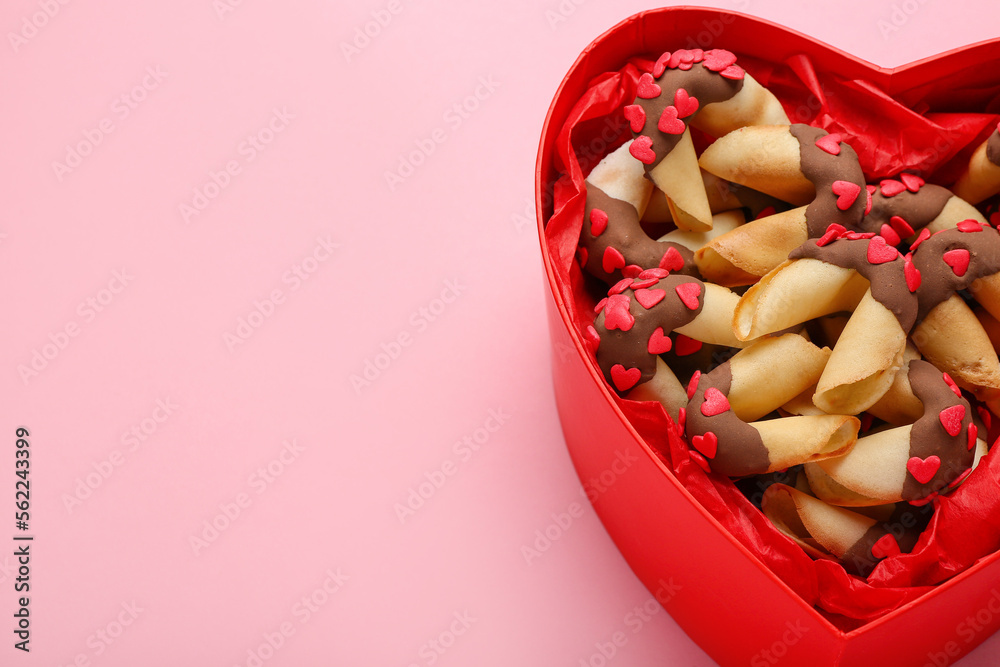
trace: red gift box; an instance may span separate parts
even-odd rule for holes
[[[974,148],[995,127],[1000,103],[1000,39],[970,46],[892,70],[879,68],[787,28],[745,15],[704,8],[674,7],[641,13],[618,24],[587,47],[562,81],[544,123],[536,168],[536,204],[546,277],[555,392],[566,442],[581,480],[590,481],[588,494],[605,527],[636,574],[692,638],[721,665],[895,666],[950,665],[1000,628],[1000,456],[992,452],[978,470],[977,491],[991,502],[981,504],[990,530],[967,532],[961,543],[935,532],[938,516],[914,553],[880,565],[873,576],[881,588],[852,579],[828,561],[800,578],[794,568],[815,565],[789,556],[789,542],[777,540],[751,511],[722,518],[718,507],[706,508],[706,498],[724,502],[728,489],[697,478],[663,454],[682,442],[664,415],[627,406],[608,388],[580,331],[588,304],[581,274],[570,270],[574,245],[561,244],[546,226],[558,208],[561,221],[582,218],[582,199],[574,194],[585,171],[628,137],[619,115],[622,100],[646,58],[679,48],[724,48],[737,53],[743,66],[780,98],[794,122],[805,122],[852,137],[869,181],[913,169],[946,186]],[[944,521],[981,506],[956,494],[953,505],[937,508]],[[695,495],[682,481],[700,483]],[[881,132],[884,127],[906,128],[906,132]],[[568,124],[580,130],[576,136],[564,131]],[[630,461],[627,471],[619,470],[622,459]],[[581,162],[564,159],[570,150]]]

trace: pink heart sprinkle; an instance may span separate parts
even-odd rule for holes
[[[962,398],[962,394],[960,389],[951,376],[945,371],[942,375],[945,382],[957,397]]]
[[[976,447],[978,434],[978,427],[974,424],[970,423],[967,434],[968,439],[967,448],[970,451]]]
[[[887,533],[874,543],[871,550],[873,558],[882,559],[890,556],[899,555],[901,551],[897,541],[892,534]]]
[[[916,250],[918,246],[930,237],[931,233],[929,229],[925,228],[920,231],[917,237],[911,245],[911,250]]]
[[[912,255],[908,253],[904,258],[904,277],[908,289],[911,293],[916,292],[920,285],[922,280],[920,272],[912,262]]]
[[[966,249],[959,248],[947,251],[942,254],[943,261],[951,267],[955,275],[962,278],[966,273],[970,262],[970,252]]]
[[[652,72],[653,77],[658,78],[662,76],[671,58],[671,53],[668,51],[662,54],[657,60],[653,67]]]
[[[637,277],[643,280],[650,279],[660,279],[668,277],[670,274],[669,270],[662,268],[650,268],[642,271]]]
[[[605,297],[599,301],[596,305],[594,309],[595,314],[600,314],[606,306],[607,302],[607,298]]]
[[[990,412],[984,407],[978,405],[977,411],[986,428],[987,432],[991,428],[992,416]]]
[[[718,415],[730,410],[730,404],[726,396],[715,387],[709,387],[705,393],[703,402],[701,406],[701,412],[704,416],[709,417]]]
[[[686,124],[678,118],[678,110],[673,105],[665,107],[658,122],[657,127],[661,132],[674,135],[683,134],[686,129]]]
[[[869,215],[873,207],[873,200],[872,191],[866,188],[866,204],[863,215],[865,216]]]
[[[742,80],[745,75],[745,71],[740,67],[736,65],[731,65],[718,73],[723,77],[732,80]]]
[[[899,244],[902,241],[897,233],[888,223],[884,223],[880,228],[879,235],[883,237],[888,245],[895,246]]]
[[[633,290],[644,289],[652,286],[658,283],[658,279],[654,278],[644,279],[639,278],[634,281],[631,286]]]
[[[839,238],[847,232],[846,228],[842,225],[836,223],[832,223],[816,243],[817,247],[822,247]]]
[[[671,245],[664,254],[659,263],[658,268],[667,271],[681,271],[684,267],[684,259],[676,248]]]
[[[679,118],[685,118],[695,113],[699,107],[699,102],[697,98],[689,96],[688,92],[682,88],[678,88],[675,94],[674,102]]]
[[[855,183],[839,180],[832,183],[832,190],[835,195],[838,195],[837,206],[839,210],[846,211],[854,204],[861,191],[861,187]]]
[[[639,368],[625,369],[622,364],[614,364],[611,369],[612,380],[615,386],[620,392],[624,392],[630,389],[636,385],[641,377],[641,372]]]
[[[620,294],[630,287],[633,283],[633,279],[629,278],[623,278],[610,288],[607,294],[610,296]]]
[[[643,135],[636,138],[629,147],[630,154],[644,164],[652,164],[656,158],[655,152],[651,148],[652,144],[652,140],[649,136]]]
[[[881,181],[880,185],[882,196],[891,198],[906,190],[906,186],[902,182],[894,180],[887,179]]]
[[[626,262],[622,253],[612,246],[608,246],[605,250],[602,259],[602,267],[605,272],[609,274],[613,273],[617,269],[625,268]]]
[[[630,304],[629,296],[621,295],[608,296],[604,311],[605,318],[604,323],[605,328],[609,331],[617,329],[625,332],[631,330],[634,324],[635,320],[629,310]]]
[[[638,81],[636,94],[638,98],[645,99],[653,99],[659,96],[662,91],[661,87],[654,81],[653,76],[649,73],[643,73]]]
[[[835,133],[833,134],[829,134],[819,138],[815,143],[816,146],[828,153],[835,156],[841,153],[840,142],[843,140],[842,135]]]
[[[647,351],[651,354],[657,355],[669,352],[672,347],[672,342],[669,336],[665,335],[662,327],[658,327],[651,334],[647,344]]]
[[[598,350],[600,343],[600,337],[597,331],[592,325],[588,325],[584,333],[585,339],[590,343],[593,353]]]
[[[879,236],[876,236],[869,241],[867,252],[867,259],[871,264],[876,265],[894,261],[899,254],[895,247],[886,244],[885,239]]]
[[[692,461],[702,469],[706,473],[711,473],[711,469],[709,464],[702,455],[693,449],[689,450],[689,455]]]
[[[624,277],[635,278],[641,275],[642,269],[643,268],[635,264],[631,264],[622,269],[622,274]]]
[[[956,226],[956,228],[963,233],[974,233],[983,231],[982,225],[973,219],[969,219],[959,222]]]
[[[703,64],[706,68],[715,72],[719,72],[735,64],[738,61],[736,55],[729,51],[724,49],[713,49],[705,52]]]
[[[674,288],[676,292],[685,306],[691,310],[697,310],[700,305],[699,299],[702,289],[700,284],[695,282],[681,283]]]
[[[666,294],[665,290],[659,289],[640,289],[634,291],[635,298],[643,307],[648,310],[652,308],[665,298]]]
[[[966,410],[964,405],[954,405],[942,410],[939,414],[939,420],[948,435],[953,437],[958,435],[962,429],[962,422],[965,416]]]
[[[924,179],[914,174],[908,173],[900,173],[900,178],[907,190],[914,193],[918,192],[925,183]]]
[[[709,459],[714,459],[717,453],[718,442],[718,438],[713,432],[709,431],[703,435],[697,435],[691,438],[691,445],[702,454]]]
[[[692,376],[687,386],[687,396],[689,400],[692,399],[697,390],[698,385],[700,381],[702,374],[700,370],[696,370]]]
[[[910,458],[907,463],[907,469],[920,484],[926,484],[931,481],[938,471],[940,467],[940,459],[936,454],[924,459],[915,456]]]
[[[905,219],[899,216],[892,216],[889,221],[890,226],[896,231],[900,238],[907,238],[913,235],[914,231],[911,225],[908,224]]]
[[[642,131],[646,121],[646,114],[644,109],[639,105],[628,105],[623,109],[624,116],[629,122],[632,131],[638,133]]]
[[[609,218],[606,212],[600,209],[594,208],[590,212],[591,234],[595,237],[600,236],[607,228]]]

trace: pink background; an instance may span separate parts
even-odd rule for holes
[[[532,173],[540,124],[562,75],[589,40],[645,5],[640,2],[447,3],[440,0],[338,2],[239,0],[115,3],[9,0],[0,12],[6,44],[0,47],[4,186],[0,225],[1,339],[0,482],[0,581],[0,663],[40,665],[556,665],[601,664],[600,647],[621,631],[627,638],[609,665],[713,665],[665,613],[634,615],[649,599],[586,503],[562,440],[551,390],[542,280],[532,208]],[[1000,4],[979,2],[840,0],[836,15],[791,0],[727,0],[706,3],[773,19],[883,65],[896,65],[996,35]],[[30,656],[13,649],[13,507],[15,427],[31,430],[32,639]],[[574,512],[567,528],[536,558],[522,553],[560,514]],[[964,667],[996,665],[1000,641],[996,635],[960,663]],[[399,509],[422,490],[423,504],[401,518]],[[344,50],[367,27],[375,36]]]

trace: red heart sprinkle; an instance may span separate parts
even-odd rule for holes
[[[927,496],[922,499],[911,500],[907,501],[911,506],[918,507],[922,507],[932,503],[938,496],[937,492],[932,492]]]
[[[648,73],[643,73],[638,81],[636,94],[638,98],[645,99],[653,99],[659,96],[662,91],[660,86],[655,83],[652,75]]]
[[[665,298],[666,294],[665,290],[659,289],[641,289],[633,291],[637,301],[647,310],[652,308]]]
[[[873,207],[873,200],[872,191],[866,188],[866,204],[864,212],[865,216],[869,215]]]
[[[862,233],[850,231],[844,234],[842,238],[849,240],[855,240],[872,239],[877,235],[873,232]]]
[[[879,235],[883,237],[888,245],[895,246],[899,244],[902,241],[896,231],[888,224],[884,223],[880,228]]]
[[[635,320],[629,310],[630,304],[630,300],[628,296],[622,295],[612,295],[607,298],[607,302],[605,306],[604,313],[605,318],[604,325],[608,331],[618,329],[624,332],[629,330],[633,327]]]
[[[622,270],[622,274],[624,277],[635,278],[639,276],[642,272],[642,268],[638,265],[633,264],[627,266]]]
[[[703,402],[701,406],[701,411],[704,416],[709,417],[718,415],[730,410],[730,404],[726,396],[715,387],[709,387],[705,393]]]
[[[605,272],[609,274],[613,273],[617,269],[625,268],[626,262],[622,253],[612,246],[608,246],[605,250],[602,260],[602,267]]]
[[[695,435],[691,440],[692,446],[702,454],[709,459],[714,459],[717,453],[718,442],[718,438],[713,432],[709,431],[703,435]]]
[[[910,458],[907,463],[907,469],[920,484],[927,484],[935,475],[939,470],[941,462],[939,456],[933,455],[923,459],[915,456]]]
[[[962,398],[961,390],[950,375],[946,371],[942,374],[945,382],[957,397]],[[963,415],[964,417],[964,410]]]
[[[724,49],[712,49],[704,53],[704,66],[711,71],[719,72],[735,64],[737,60],[736,55],[729,51]]]
[[[644,279],[638,279],[633,282],[631,286],[633,290],[644,289],[652,286],[658,283],[658,279],[654,278]]]
[[[841,237],[847,232],[846,228],[842,225],[835,223],[833,223],[828,226],[826,231],[824,234],[815,244],[819,247],[823,247],[832,241]]]
[[[699,107],[699,102],[697,98],[690,96],[686,90],[682,88],[678,88],[675,94],[674,103],[678,113],[678,118],[685,118],[695,113]]]
[[[600,337],[593,325],[588,325],[584,333],[585,338],[590,344],[594,353],[598,350],[600,343]]]
[[[855,202],[862,188],[855,183],[839,180],[832,183],[832,190],[835,195],[838,195],[837,206],[839,210],[844,211],[848,210]]]
[[[882,196],[891,198],[906,190],[906,186],[902,182],[894,180],[887,179],[880,182]]]
[[[679,68],[683,70],[689,70],[694,63],[702,61],[704,57],[704,52],[700,49],[689,50],[683,49],[673,53],[668,64],[669,68]]]
[[[894,261],[899,254],[895,247],[887,245],[885,239],[877,235],[869,241],[867,252],[867,260],[872,264],[876,265]]]
[[[967,479],[972,472],[972,468],[969,468],[962,473],[954,480],[949,484],[949,488],[954,488],[958,486]]]
[[[688,451],[692,461],[693,461],[702,469],[707,473],[711,473],[711,469],[709,464],[702,455],[692,449]]]
[[[678,418],[677,423],[683,432],[686,428],[686,408],[682,407],[678,409]]]
[[[671,245],[664,254],[659,263],[658,268],[667,271],[681,271],[684,267],[684,259],[676,248]]]
[[[678,112],[677,108],[671,105],[664,108],[663,112],[658,122],[657,127],[661,132],[674,135],[683,134],[686,128],[686,124],[678,118]]]
[[[637,277],[644,280],[647,279],[660,279],[665,278],[670,275],[669,271],[663,268],[650,268],[642,271]],[[675,254],[676,250],[674,250]]]
[[[596,305],[594,309],[595,314],[600,314],[605,307],[607,303],[607,298],[602,298]]]
[[[908,173],[900,173],[900,179],[908,190],[914,193],[918,192],[925,183],[924,179],[916,175]]]
[[[698,351],[702,348],[702,342],[690,338],[681,334],[677,334],[675,344],[675,353],[679,356],[686,356],[694,353]]]
[[[696,370],[692,376],[687,386],[687,396],[689,400],[692,399],[697,389],[702,374],[700,370]]]
[[[755,220],[774,215],[777,213],[776,209],[773,205],[769,205],[761,210],[755,217]]]
[[[671,53],[668,51],[662,54],[657,60],[653,67],[652,72],[653,77],[657,78],[661,77],[667,66],[671,57]]]
[[[632,131],[638,133],[642,131],[646,121],[646,114],[644,109],[639,105],[633,105],[625,106],[623,111],[625,119],[629,121]]]
[[[969,219],[959,222],[955,227],[962,232],[967,233],[974,233],[983,231],[982,225],[973,219]]]
[[[651,334],[647,344],[647,350],[650,354],[659,355],[670,351],[672,347],[672,342],[669,336],[664,335],[663,328],[658,326]]]
[[[577,256],[581,267],[586,265],[589,257],[589,254],[586,248],[580,245],[577,250]]]
[[[917,237],[911,245],[911,250],[916,250],[919,245],[930,237],[931,233],[929,229],[925,228],[920,231]]]
[[[697,310],[700,305],[699,299],[702,290],[700,283],[690,282],[675,286],[675,290],[683,303],[689,310]]]
[[[608,292],[608,296],[619,294],[623,292],[633,284],[633,279],[629,278],[623,278],[610,288]]]
[[[990,412],[985,408],[981,406],[977,406],[977,411],[986,428],[987,432],[990,429],[992,421],[992,416]]]
[[[615,386],[619,391],[624,392],[630,389],[636,385],[641,377],[641,372],[639,368],[625,369],[622,364],[614,364],[611,369],[612,380]]]
[[[733,80],[742,80],[745,75],[745,71],[740,67],[736,65],[731,66],[726,68],[719,73],[722,77]]]
[[[918,289],[921,283],[922,278],[920,272],[912,262],[912,255],[908,253],[904,258],[904,277],[908,290],[912,293]]]
[[[899,555],[901,551],[897,541],[892,534],[887,533],[877,540],[872,547],[871,552],[873,557],[877,559],[882,559],[890,556]]]
[[[590,212],[591,234],[595,237],[600,236],[607,228],[609,218],[606,212],[600,209],[594,208]]]
[[[890,226],[896,231],[900,238],[907,238],[913,235],[914,231],[912,227],[906,221],[906,220],[899,216],[892,216],[889,221]]]
[[[953,437],[958,435],[962,429],[962,422],[965,416],[966,409],[964,405],[954,405],[942,410],[939,414],[939,420],[947,433]]]
[[[636,138],[629,147],[630,154],[644,164],[652,164],[656,158],[655,152],[651,149],[652,143],[652,139],[645,134]]]
[[[841,153],[840,143],[843,139],[841,134],[836,133],[832,133],[819,138],[815,143],[816,146],[828,153],[835,156]]]
[[[970,254],[967,249],[957,248],[943,253],[942,257],[943,261],[951,267],[955,275],[962,278],[966,274],[970,261]]]
[[[974,424],[970,423],[967,434],[968,440],[967,449],[970,451],[974,449],[977,443],[978,431],[978,427]]]
[[[866,189],[870,195],[874,195],[877,189],[877,187],[873,185],[869,184],[867,186],[866,184]]]

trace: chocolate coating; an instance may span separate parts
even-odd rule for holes
[[[686,432],[689,442],[693,437],[711,432],[719,439],[716,457],[707,460],[712,471],[732,477],[739,477],[766,473],[770,465],[769,454],[757,430],[739,418],[731,409],[714,416],[705,416],[701,411],[707,389],[714,387],[727,397],[730,390],[732,379],[730,362],[727,361],[709,373],[701,376],[697,388],[689,402],[686,413]]]
[[[595,185],[586,183],[587,195],[580,245],[587,250],[587,261],[584,267],[589,273],[612,285],[623,277],[621,268],[609,273],[604,270],[603,257],[607,247],[613,247],[623,254],[625,265],[636,265],[644,269],[657,268],[670,248],[674,248],[684,261],[684,267],[674,272],[689,275],[699,275],[693,259],[695,254],[683,245],[671,242],[661,242],[651,239],[641,227],[638,212],[630,203],[611,197]],[[599,236],[593,236],[590,218],[591,212],[597,208],[608,215],[607,227]]]
[[[933,184],[923,184],[916,193],[907,189],[891,197],[884,195],[881,188],[877,188],[872,197],[872,210],[863,220],[861,224],[862,231],[879,234],[883,224],[889,224],[892,217],[897,216],[906,221],[916,233],[940,215],[947,203],[953,196],[950,190]]]
[[[794,124],[789,127],[790,132],[800,143],[800,170],[816,186],[816,198],[807,206],[806,217],[809,238],[822,236],[830,224],[840,224],[849,229],[859,229],[867,204],[866,183],[856,151],[845,143],[840,143],[840,153],[835,156],[817,146],[816,141],[829,133],[824,130],[803,124]],[[835,181],[845,181],[856,184],[860,189],[858,197],[845,212],[837,207],[838,196],[831,190]]]
[[[941,462],[937,473],[925,484],[919,483],[912,474],[908,472],[904,484],[902,498],[907,501],[923,499],[931,493],[939,491],[952,482],[973,465],[975,450],[968,450],[968,429],[972,421],[972,410],[968,402],[955,394],[945,381],[941,372],[927,361],[914,360],[909,363],[908,377],[914,395],[924,404],[924,415],[912,425],[910,439],[910,457],[926,458],[932,456],[938,456]],[[959,405],[965,407],[961,430],[954,436],[949,435],[942,424],[939,416],[942,410]]]
[[[609,330],[606,325],[607,308],[601,310],[594,325],[600,339],[596,355],[597,361],[605,377],[611,385],[615,387],[611,372],[613,365],[620,364],[626,369],[638,368],[642,372],[637,385],[648,381],[655,375],[657,356],[648,351],[649,338],[658,327],[663,329],[664,335],[669,335],[675,328],[691,322],[703,309],[705,288],[702,282],[692,277],[680,275],[670,275],[643,289],[665,291],[664,298],[651,308],[646,310],[636,299],[635,290],[628,288],[621,293],[629,300],[629,312],[634,319],[634,324],[626,331],[617,328]],[[691,310],[681,300],[675,288],[686,283],[696,283],[701,287],[701,294],[697,309]]]
[[[816,239],[811,239],[789,254],[790,259],[802,258],[806,257],[820,260],[833,265],[855,270],[869,280],[873,297],[894,314],[904,332],[909,332],[917,318],[918,304],[916,295],[910,292],[906,284],[904,272],[904,257],[898,254],[893,261],[873,265],[867,258],[869,246],[873,239],[852,239],[841,238],[819,247]]]
[[[917,292],[919,303],[918,319],[922,320],[935,307],[949,298],[955,291],[968,288],[975,289],[974,283],[979,278],[992,275],[1000,271],[1000,232],[986,225],[981,231],[965,232],[957,228],[940,231],[921,243],[913,253],[912,260],[921,275],[921,284]],[[963,275],[957,275],[951,266],[944,261],[944,253],[961,249],[969,252],[969,264]]]
[[[902,553],[910,553],[933,515],[933,505],[929,504],[917,507],[904,503],[897,503],[892,513],[888,518],[873,525],[840,559],[846,570],[866,578],[881,559],[873,557],[872,549],[877,541],[887,534],[893,534]]]
[[[1000,129],[992,133],[987,141],[987,145],[986,154],[987,158],[992,164],[1000,166]]]

